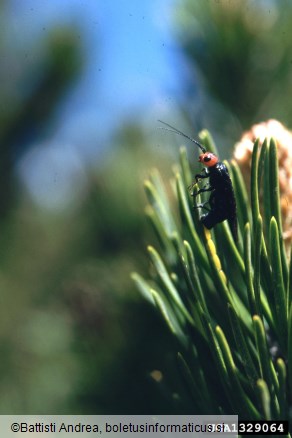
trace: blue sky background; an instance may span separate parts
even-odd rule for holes
[[[110,130],[124,118],[135,115],[149,117],[155,109],[160,114],[159,107],[166,105],[165,101],[171,97],[171,93],[180,85],[174,68],[173,51],[174,40],[171,35],[171,24],[174,1],[154,0],[139,2],[132,0],[107,1],[85,0],[41,0],[14,0],[10,5],[10,13],[12,17],[12,33],[23,42],[23,30],[26,43],[41,38],[50,27],[59,24],[74,24],[78,30],[85,52],[86,65],[78,84],[61,108],[59,129],[68,137],[79,138],[77,124],[91,126],[101,131]]]
[[[72,181],[82,177],[82,160],[99,161],[109,146],[112,132],[125,120],[133,119],[155,127],[157,118],[167,118],[167,114],[175,110],[175,95],[179,90],[179,72],[175,55],[175,42],[172,36],[172,20],[173,8],[178,2],[174,0],[149,0],[142,2],[131,0],[38,0],[12,0],[6,7],[9,17],[7,31],[21,52],[35,41],[41,41],[45,34],[52,26],[68,24],[73,24],[78,30],[85,53],[85,68],[78,82],[72,91],[62,103],[53,135],[44,145],[36,145],[20,163],[19,174],[37,202],[58,206],[64,202],[64,196],[68,198]],[[50,185],[55,183],[58,178],[59,188],[58,196],[54,191],[50,194]]]

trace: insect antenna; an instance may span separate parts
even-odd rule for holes
[[[197,145],[202,151],[204,154],[206,151],[206,149],[196,140],[182,132],[176,128],[167,123],[160,120],[157,121],[168,127],[169,128],[162,127],[158,127],[158,129],[161,129],[176,133],[177,134],[182,136],[188,139]]]

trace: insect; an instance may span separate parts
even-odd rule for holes
[[[211,192],[209,199],[202,204],[198,204],[194,207],[204,209],[208,212],[200,217],[200,219],[203,224],[207,229],[211,229],[217,224],[227,219],[235,242],[238,241],[236,203],[234,192],[230,176],[227,168],[224,163],[220,162],[218,157],[214,154],[206,151],[206,148],[201,145],[198,141],[187,135],[170,125],[160,120],[158,120],[169,128],[161,128],[171,131],[188,139],[194,143],[200,148],[202,152],[199,156],[199,160],[197,160],[205,166],[200,173],[195,175],[195,181],[192,185],[192,188],[199,180],[209,178],[209,183],[201,188],[195,193],[193,191],[192,196],[196,196],[205,192]]]

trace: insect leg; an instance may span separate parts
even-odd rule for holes
[[[207,172],[205,168],[203,168],[202,171],[203,172],[205,173],[196,174],[195,177],[195,182],[197,183],[199,179],[209,178],[208,177],[210,176],[208,172]]]
[[[204,167],[202,170],[202,173],[198,174],[196,174],[192,183],[188,188],[189,191],[191,191],[198,182],[199,178],[200,179],[208,178],[209,176],[208,172],[207,171]],[[192,196],[194,196],[194,193],[192,193]]]
[[[204,187],[200,189],[199,190],[195,195],[196,196],[200,194],[201,193],[202,193],[214,190],[215,189],[211,186],[207,187]]]
[[[210,208],[206,207],[206,204],[209,204],[209,200],[203,203],[199,204],[198,204],[194,206],[194,210],[196,208],[201,208],[206,210],[210,212],[211,210]]]

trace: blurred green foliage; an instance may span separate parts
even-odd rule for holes
[[[28,150],[32,141],[43,136],[48,133],[51,121],[55,114],[56,106],[72,85],[74,80],[78,77],[82,63],[82,53],[77,35],[73,30],[65,28],[57,28],[44,39],[41,55],[39,55],[37,48],[27,47],[27,53],[18,61],[18,65],[11,70],[7,67],[12,64],[14,56],[9,47],[2,46],[2,56],[6,61],[0,73],[1,82],[0,141],[1,146],[0,159],[0,209],[1,217],[5,216],[6,210],[10,208],[14,193],[14,187],[12,173],[17,160]],[[20,76],[17,71],[22,72]]]
[[[1,304],[0,333],[1,368],[0,383],[0,413],[7,413],[137,413],[146,412],[152,405],[158,412],[161,399],[151,384],[150,372],[157,364],[157,357],[162,368],[167,360],[160,348],[160,340],[155,347],[149,337],[149,324],[153,333],[160,332],[166,346],[168,342],[164,328],[154,314],[141,305],[129,275],[135,266],[147,266],[139,248],[146,243],[147,234],[143,212],[144,207],[142,182],[146,175],[145,167],[149,168],[157,157],[156,148],[147,152],[147,141],[141,128],[130,123],[117,133],[102,166],[95,170],[95,164],[85,169],[87,183],[76,205],[57,213],[36,206],[18,183],[14,167],[35,143],[51,137],[58,106],[82,71],[85,61],[77,30],[72,28],[57,28],[52,30],[34,47],[25,47],[28,54],[18,68],[23,74],[12,76],[6,69],[2,70],[2,96],[0,140],[1,144],[0,170],[1,180],[0,190]],[[14,55],[8,53],[8,47],[3,46],[2,50],[6,57]]]
[[[291,125],[292,106],[290,94],[292,72],[291,65],[292,59],[291,34],[292,4],[288,1],[279,2],[274,0],[217,0],[186,0],[181,2],[175,15],[178,40],[182,50],[183,60],[181,72],[184,89],[183,111],[187,114],[190,120],[200,124],[199,128],[207,127],[220,132],[220,134],[230,145],[239,138],[242,129],[247,129],[254,123],[271,118],[280,120],[287,125]],[[198,91],[197,80],[201,84]]]

